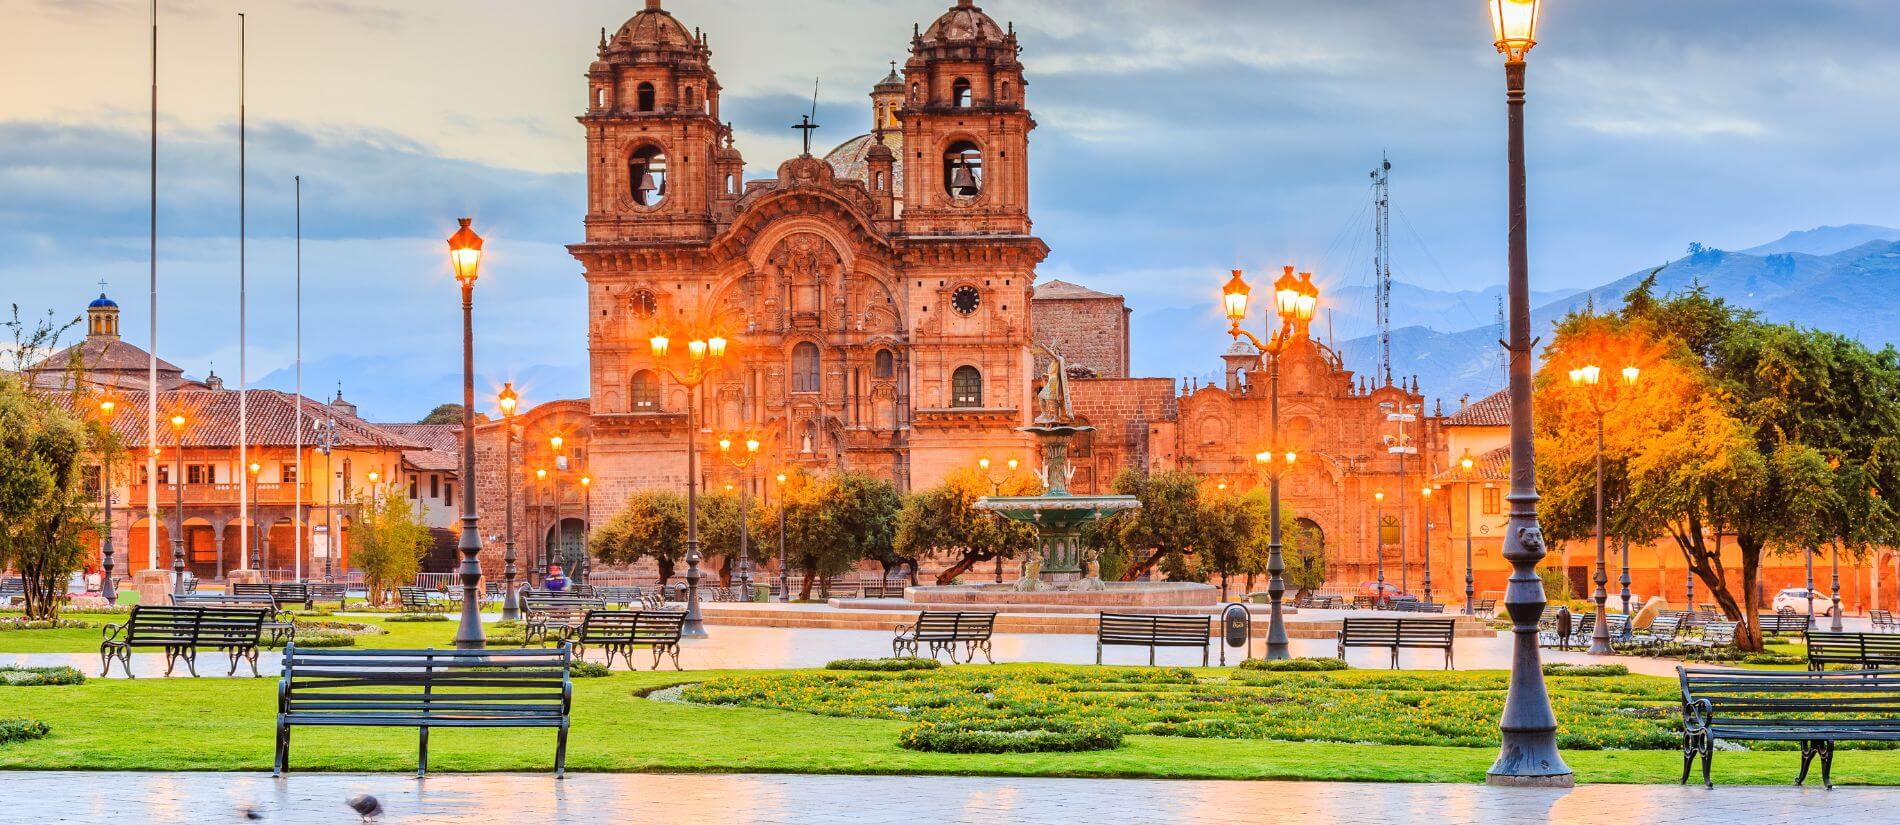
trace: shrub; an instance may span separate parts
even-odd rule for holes
[[[1616,664],[1591,664],[1585,665],[1554,662],[1543,664],[1542,669],[1545,676],[1601,677],[1624,676],[1630,675],[1627,666]]]
[[[446,622],[450,620],[448,614],[436,613],[399,613],[388,617],[384,621],[390,623],[403,623]]]
[[[75,685],[85,682],[85,676],[77,669],[67,666],[35,667],[18,666],[2,666],[0,670],[0,685],[17,686]]]
[[[326,630],[318,630],[308,631],[300,630],[294,641],[299,648],[338,648],[355,646],[357,637],[349,634]]]
[[[50,727],[42,721],[31,719],[0,719],[0,744],[43,738],[50,733]]]
[[[941,667],[941,663],[936,659],[915,657],[895,657],[886,659],[843,659],[831,661],[825,666],[827,670],[856,671],[879,671],[886,672],[924,670],[933,670]]]
[[[0,632],[20,630],[39,630],[95,627],[94,623],[81,620],[69,619],[28,619],[22,616],[17,616],[0,619]]]
[[[1251,659],[1243,660],[1239,666],[1242,670],[1250,670],[1280,672],[1316,672],[1345,670],[1349,668],[1346,662],[1338,658],[1324,657],[1303,657],[1281,660]]]
[[[1121,745],[1122,732],[1117,726],[1094,720],[1077,722],[1016,718],[1012,719],[953,722],[923,722],[899,732],[898,744],[906,749],[944,753],[1012,753],[1085,751],[1113,749]]]
[[[571,676],[575,678],[596,678],[609,676],[611,672],[607,665],[598,663],[582,661],[574,661],[571,667]]]

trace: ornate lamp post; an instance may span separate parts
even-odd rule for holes
[[[1281,277],[1274,282],[1274,313],[1280,322],[1265,342],[1241,327],[1247,316],[1251,288],[1245,281],[1240,270],[1233,270],[1231,280],[1223,287],[1223,309],[1230,322],[1229,336],[1237,340],[1243,336],[1260,352],[1261,365],[1269,372],[1270,415],[1269,430],[1272,452],[1292,453],[1283,442],[1279,419],[1279,382],[1280,360],[1288,343],[1297,335],[1303,337],[1317,307],[1318,289],[1312,282],[1310,272],[1295,278],[1293,266],[1286,266]],[[1285,586],[1280,509],[1280,472],[1274,472],[1270,474],[1269,545],[1268,569],[1269,579],[1270,618],[1266,646],[1266,659],[1287,659],[1290,655],[1282,612]]]
[[[1385,492],[1381,490],[1374,493],[1375,507],[1375,555],[1377,566],[1377,583],[1375,599],[1375,605],[1381,608],[1386,604],[1386,597],[1385,576],[1383,558],[1385,544],[1383,526],[1383,503],[1385,499]]]
[[[520,399],[510,382],[506,382],[497,397],[497,405],[504,418],[504,463],[503,467],[505,508],[504,525],[504,577],[502,621],[519,621],[519,598],[515,584],[517,573],[516,543],[514,517],[514,477],[513,445],[515,436],[513,418]]]
[[[1596,557],[1593,598],[1596,604],[1595,621],[1589,653],[1599,655],[1613,654],[1606,619],[1607,586],[1608,580],[1606,571],[1607,553],[1604,500],[1605,496],[1604,463],[1604,407],[1599,390],[1601,370],[1597,365],[1586,365],[1569,371],[1570,382],[1575,386],[1587,388],[1596,427],[1595,456],[1595,511]],[[1625,385],[1634,385],[1641,373],[1637,367],[1631,366],[1622,369]],[[1625,576],[1627,576],[1627,550],[1625,556]],[[1625,615],[1629,611],[1625,592]]]
[[[717,442],[720,458],[730,466],[740,471],[742,480],[739,491],[740,523],[740,534],[738,568],[738,577],[747,601],[752,599],[751,578],[751,566],[749,556],[749,498],[751,486],[751,469],[758,456],[761,443],[758,438],[748,436],[736,442],[732,436],[721,437]],[[734,451],[735,443],[743,446],[743,451]]]
[[[175,454],[172,480],[175,492],[175,518],[172,539],[173,553],[174,595],[183,595],[187,592],[185,582],[184,519],[184,480],[182,462],[183,440],[187,419],[182,413],[174,413],[169,420],[174,434]]]
[[[577,558],[577,566],[580,577],[578,581],[584,584],[591,572],[591,557],[589,551],[591,532],[591,476],[583,475],[579,480],[583,496],[582,532],[580,552]]]
[[[708,635],[701,616],[698,589],[703,574],[699,568],[701,561],[697,519],[698,507],[698,439],[697,406],[698,389],[705,379],[718,370],[726,354],[728,340],[722,335],[695,336],[688,341],[685,373],[677,371],[666,363],[670,350],[670,340],[664,332],[657,332],[648,339],[656,365],[688,390],[687,419],[688,492],[687,537],[685,558],[687,565],[688,600],[682,635],[693,638],[704,638]]]
[[[776,480],[781,497],[778,512],[779,529],[778,534],[778,546],[779,584],[781,592],[781,603],[790,603],[788,571],[785,542],[785,529],[786,525],[784,488],[788,476],[784,473],[776,474]]]
[[[557,433],[549,437],[551,464],[549,477],[553,510],[552,519],[553,548],[548,554],[550,564],[558,559],[570,579],[576,581],[573,560],[568,552],[563,517],[564,511],[559,482],[559,474],[565,467],[565,456],[560,453],[565,439]]]
[[[448,240],[451,263],[461,290],[463,322],[463,440],[461,476],[462,501],[461,528],[457,549],[461,556],[458,572],[463,591],[461,613],[454,641],[456,649],[481,649],[485,647],[485,634],[481,623],[479,587],[481,576],[479,557],[481,546],[476,509],[474,362],[472,335],[472,291],[478,276],[484,241],[470,227],[471,219],[461,218],[459,228]]]
[[[1464,492],[1465,518],[1465,612],[1467,616],[1473,614],[1473,603],[1475,596],[1475,580],[1473,570],[1474,555],[1473,550],[1472,529],[1471,486],[1475,462],[1470,455],[1469,448],[1466,448],[1460,461],[1465,488]]]
[[[268,581],[268,576],[265,570],[262,552],[263,531],[258,529],[259,525],[246,525],[245,529],[253,531],[255,539],[251,544],[251,556],[249,563],[252,569],[257,571],[261,581]],[[256,504],[258,480],[262,465],[258,462],[251,462],[248,466],[248,482],[251,492],[250,501]]]
[[[1486,775],[1491,784],[1573,787],[1574,775],[1562,759],[1555,742],[1556,723],[1541,670],[1540,652],[1537,646],[1537,621],[1547,600],[1535,568],[1547,552],[1537,520],[1532,405],[1532,351],[1529,305],[1527,216],[1523,109],[1525,100],[1526,54],[1534,46],[1540,0],[1485,0],[1494,20],[1495,46],[1506,57],[1509,197],[1509,356],[1511,488],[1507,498],[1511,506],[1502,555],[1513,565],[1505,605],[1513,623],[1514,641],[1512,671],[1500,726],[1502,737],[1500,756]]]
[[[533,512],[534,516],[531,520],[537,525],[541,523],[541,511],[544,494],[543,486],[548,480],[548,471],[544,468],[535,468],[535,475]],[[538,535],[535,544],[539,549],[538,557],[534,559],[531,567],[543,577],[544,581],[547,574],[550,556],[546,543],[546,531],[540,530],[537,526],[535,530]]]
[[[336,555],[340,539],[335,528],[334,492],[331,457],[338,436],[337,422],[332,418],[313,422],[316,449],[324,456],[324,517],[325,525],[324,568],[323,581],[329,584],[333,579],[332,560]]]
[[[116,589],[113,581],[114,559],[112,505],[113,494],[112,449],[102,451],[101,484],[103,528],[101,546],[101,598],[109,604],[116,603]],[[112,417],[117,405],[116,399],[109,396],[99,400],[98,409],[102,426],[109,430]]]
[[[1423,562],[1422,594],[1424,603],[1428,604],[1432,603],[1431,558],[1430,544],[1431,524],[1431,501],[1434,490],[1429,483],[1421,487],[1421,506],[1423,526],[1423,544],[1422,548]]]
[[[993,495],[1002,496],[1001,489],[1003,484],[1013,477],[1019,465],[1019,461],[1014,458],[1008,459],[1006,464],[1008,471],[1007,475],[998,476],[991,472],[992,463],[988,457],[983,457],[978,460],[979,469],[991,484],[993,489]],[[999,554],[994,561],[994,582],[1000,585],[1003,581],[1004,571],[1004,564],[1003,557]]]

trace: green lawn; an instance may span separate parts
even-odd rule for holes
[[[771,709],[692,706],[651,701],[634,695],[645,688],[760,672],[639,672],[577,681],[569,767],[577,771],[620,771],[967,774],[994,775],[1478,782],[1496,755],[1495,747],[1438,747],[1132,736],[1117,750],[1085,753],[957,755],[912,752],[895,746],[900,721],[834,717]],[[53,725],[49,738],[0,747],[0,767],[28,769],[268,771],[273,731],[275,679],[177,679],[93,680],[78,686],[0,688],[3,715],[39,718]],[[293,768],[338,771],[413,771],[415,732],[377,729],[305,729],[294,732]],[[433,771],[539,771],[551,768],[553,733],[544,731],[444,730],[431,734]],[[1565,754],[1581,782],[1672,783],[1680,772],[1680,756],[1672,750],[1576,751]],[[1791,782],[1798,757],[1792,752],[1717,754],[1717,780],[1726,784]],[[1900,751],[1845,751],[1836,760],[1838,782],[1900,784]],[[1014,668],[1000,665],[992,670],[1002,677]]]
[[[93,627],[44,630],[20,630],[0,631],[0,653],[97,653],[102,637],[102,626],[109,623],[123,623],[129,617],[125,614],[107,614],[68,612],[61,614],[62,619],[76,619],[93,623]],[[346,615],[323,617],[298,617],[299,622],[341,622],[378,625],[388,630],[388,634],[358,637],[357,646],[392,649],[439,647],[451,647],[456,624],[453,619],[439,622],[391,622],[386,615]],[[488,633],[507,632],[488,625]]]

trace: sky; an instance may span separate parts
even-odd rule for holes
[[[584,74],[599,36],[642,8],[642,0],[161,0],[159,65],[159,353],[194,374],[237,379],[239,12],[248,15],[246,277],[249,305],[247,372],[253,382],[289,388],[295,351],[295,176],[302,175],[303,388],[314,396],[342,388],[372,418],[403,421],[459,396],[460,313],[442,242],[466,214],[489,241],[475,309],[481,393],[517,378],[534,401],[585,392],[584,292],[579,267],[563,247],[581,238]],[[1481,292],[1504,282],[1503,74],[1479,0],[986,0],[985,11],[1019,31],[1033,115],[1031,185],[1034,228],[1053,250],[1039,274],[1125,295],[1135,312],[1134,369],[1149,376],[1205,373],[1223,348],[1213,297],[1227,269],[1310,268],[1324,289],[1354,295],[1371,280],[1369,170],[1391,157],[1395,278],[1424,290]],[[1894,144],[1900,112],[1900,4],[1876,0],[1547,0],[1539,46],[1531,53],[1529,124],[1533,289],[1550,292],[1592,286],[1679,255],[1688,242],[1740,249],[1825,223],[1900,224]],[[0,0],[0,274],[0,300],[27,315],[77,313],[106,280],[132,341],[147,342],[150,7],[139,0]],[[868,88],[905,55],[913,23],[929,24],[946,0],[668,0],[670,12],[709,33],[724,100],[752,176],[767,176],[799,147],[793,124],[820,78],[819,143],[830,146],[869,129]],[[1448,329],[1491,323],[1492,301],[1474,297],[1443,312]],[[1349,327],[1371,311],[1361,300],[1333,308]],[[1205,341],[1177,330],[1200,319]]]

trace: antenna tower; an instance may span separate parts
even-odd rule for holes
[[[1375,253],[1374,270],[1376,289],[1375,299],[1380,351],[1379,374],[1386,386],[1392,385],[1391,352],[1391,298],[1392,286],[1391,275],[1389,173],[1393,165],[1383,155],[1381,165],[1371,173],[1375,203]]]

